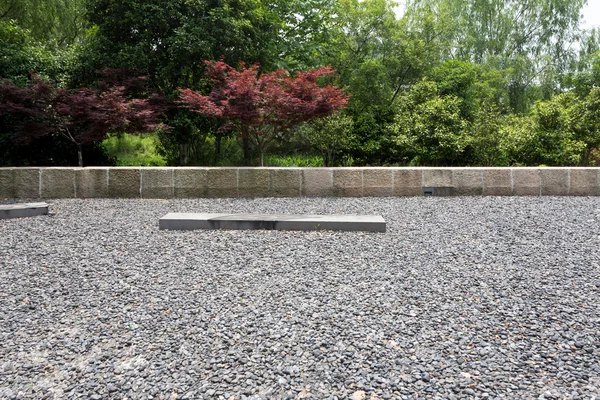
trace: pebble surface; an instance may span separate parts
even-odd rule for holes
[[[179,200],[50,200],[50,215],[0,221],[0,399],[422,399],[600,399],[600,198],[550,197],[207,199]],[[387,221],[387,233],[263,231],[158,231],[158,219],[168,212],[297,213],[316,214],[381,214]]]

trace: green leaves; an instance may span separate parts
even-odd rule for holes
[[[461,116],[462,100],[455,95],[449,94],[441,94],[437,83],[425,80],[413,86],[412,90],[402,95],[398,102],[398,109],[394,122],[389,128],[393,143],[398,147],[398,153],[408,153],[412,164],[423,165],[455,165],[464,160],[464,151],[470,143],[468,133],[469,122]]]
[[[0,20],[0,78],[9,79],[22,86],[26,84],[30,73],[36,73],[45,78],[51,78],[62,83],[66,80],[67,69],[70,58],[70,53],[65,50],[48,48],[45,44],[39,42],[33,38],[30,31],[22,28],[14,21],[6,21]]]

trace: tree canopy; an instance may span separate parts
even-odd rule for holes
[[[580,29],[581,12],[586,0],[407,0],[399,14],[397,2],[389,0],[6,0],[0,2],[0,77],[7,90],[42,88],[38,78],[57,91],[90,100],[94,92],[98,99],[110,98],[109,92],[98,91],[105,69],[126,71],[131,76],[145,76],[147,89],[134,96],[121,92],[124,102],[140,101],[154,93],[160,93],[163,105],[151,105],[170,130],[161,132],[159,150],[174,164],[257,163],[267,149],[283,156],[298,154],[322,155],[325,164],[360,165],[479,165],[586,164],[594,161],[593,149],[600,148],[595,95],[600,84],[600,36],[597,31]],[[221,70],[226,81],[251,84],[262,97],[270,79],[281,83],[304,78],[315,71],[328,71],[325,84],[341,89],[350,96],[342,112],[326,119],[303,120],[306,110],[289,110],[294,123],[269,122],[273,134],[250,135],[265,131],[214,102],[220,117],[199,106],[199,99],[241,100],[240,92],[210,79],[216,65],[246,66]],[[2,164],[13,163],[19,148],[12,128],[0,132],[0,142],[7,150],[0,155]],[[73,120],[86,120],[77,110],[62,108]],[[3,120],[27,122],[13,110]],[[109,122],[93,142],[98,143],[113,127]],[[44,156],[27,162],[46,162],[53,157]],[[56,148],[57,153],[68,146],[57,140]]]

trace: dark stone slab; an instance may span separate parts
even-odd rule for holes
[[[274,214],[224,214],[202,213],[170,213],[159,219],[159,228],[167,230],[225,229],[240,230],[252,230],[256,229],[275,230],[299,230],[303,231],[324,230],[386,232],[386,221],[380,216],[370,215],[366,216],[350,215],[296,215]]]
[[[48,214],[48,204],[42,202],[40,203],[30,203],[8,204],[4,204],[0,205],[0,219],[4,219],[26,217],[44,215]]]

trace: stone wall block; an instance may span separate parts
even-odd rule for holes
[[[174,198],[199,198],[206,197],[208,189],[207,186],[208,172],[208,168],[189,168],[182,167],[174,169]]]
[[[511,175],[511,170],[507,168],[487,168],[483,170],[483,178],[484,182],[483,195],[500,196],[509,196],[513,194],[513,191]]]
[[[333,175],[332,177],[333,171],[329,168],[311,168],[302,170],[302,196],[321,197],[333,196]]]
[[[301,195],[301,169],[291,169],[269,169],[270,177],[270,195],[276,197],[297,197]]]
[[[570,168],[570,190],[568,194],[578,196],[596,196],[600,195],[600,176],[598,168]]]
[[[541,195],[568,195],[570,183],[569,172],[569,168],[540,168],[541,188]]]
[[[538,196],[541,194],[540,189],[540,185],[541,185],[539,169],[537,168],[512,168],[513,186],[513,194],[520,196]]]
[[[14,193],[16,198],[23,199],[35,199],[40,197],[40,168],[14,168]]]
[[[394,181],[393,188],[393,196],[421,196],[423,193],[422,185],[423,177],[423,173],[421,169],[408,169],[402,168],[402,169],[393,169],[393,177]]]
[[[41,198],[75,198],[75,168],[45,168],[41,170]]]
[[[243,197],[269,197],[269,170],[266,168],[238,168],[238,196]]]
[[[209,168],[207,171],[207,196],[212,197],[238,197],[237,178],[237,168]]]
[[[15,188],[14,169],[10,168],[0,168],[0,199],[13,198],[15,197]]]
[[[141,198],[153,198],[164,199],[173,198],[174,188],[174,173],[173,168],[141,168],[141,175]]]
[[[141,196],[140,185],[140,168],[138,167],[134,168],[125,167],[121,168],[109,168],[109,197],[114,198],[138,198]]]
[[[335,196],[348,197],[361,197],[363,194],[363,184],[362,169],[356,168],[335,168],[333,171],[333,191]]]
[[[466,196],[482,195],[483,191],[483,172],[481,169],[463,168],[458,168],[452,170],[453,195]]]
[[[428,168],[423,170],[423,187],[432,188],[451,188],[453,184],[452,179],[452,169],[434,169]]]
[[[363,170],[363,196],[393,196],[393,172],[391,168],[367,168]]]
[[[75,170],[76,188],[76,194],[78,198],[105,198],[109,197],[108,184],[108,168],[97,168],[89,167],[87,168],[79,168]]]
[[[549,195],[600,196],[600,168],[587,167],[561,168],[557,167],[541,168],[526,167],[512,168],[457,168],[410,167],[318,168],[183,167],[179,168],[162,167],[49,167],[45,168],[27,167],[21,168],[0,168],[0,199],[75,198],[140,198],[261,197],[334,196],[349,197],[372,196],[423,196],[423,188],[434,188],[434,195],[444,196],[459,195],[472,196],[483,195],[504,196],[509,195],[532,196]]]

